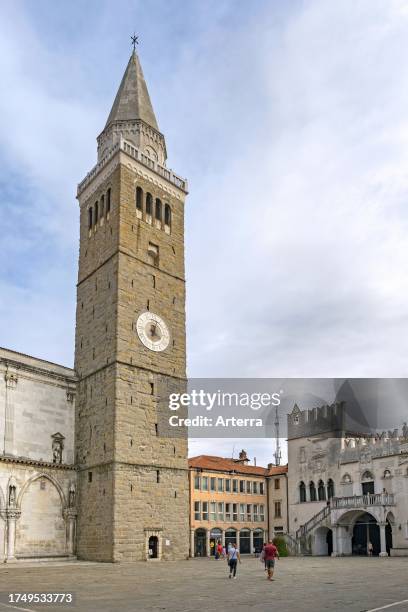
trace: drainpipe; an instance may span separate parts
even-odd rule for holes
[[[289,518],[289,504],[288,485],[288,472],[287,472],[285,477],[286,483],[286,504],[287,524],[287,533],[290,533]]]

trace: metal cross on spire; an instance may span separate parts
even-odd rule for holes
[[[131,36],[131,39],[133,47],[133,51],[135,52],[136,46],[138,43],[138,39],[139,37],[134,34],[135,35]]]

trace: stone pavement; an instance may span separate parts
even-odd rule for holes
[[[341,611],[360,612],[374,609],[397,601],[408,600],[408,558],[344,558],[311,557],[283,559],[277,563],[275,581],[271,583],[266,580],[261,563],[257,559],[245,558],[239,567],[237,580],[228,580],[226,562],[204,559],[175,562],[155,562],[128,564],[99,564],[82,562],[60,563],[36,563],[0,566],[0,602],[7,602],[5,594],[9,592],[74,592],[76,599],[75,606],[20,604],[14,607],[1,603],[0,610],[24,610],[74,612],[135,612],[164,611],[169,612],[210,611],[259,612],[275,610],[279,612],[337,612]],[[408,602],[389,608],[387,612],[408,611]]]

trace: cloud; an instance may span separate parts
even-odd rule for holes
[[[7,256],[1,277],[1,343],[53,360],[72,364],[78,221],[75,186],[95,162],[95,138],[102,127],[127,60],[125,30],[136,21],[141,32],[140,56],[160,126],[166,136],[170,167],[189,178],[190,192],[186,209],[188,372],[193,377],[254,376],[405,376],[408,285],[407,212],[408,170],[408,70],[403,60],[407,52],[408,11],[403,0],[330,3],[316,0],[296,3],[255,3],[207,2],[143,4],[123,1],[120,10],[110,2],[67,4],[62,14],[49,1],[33,8],[27,3],[3,4],[0,10],[0,65],[3,95],[0,101],[0,197],[4,217],[0,247]]]

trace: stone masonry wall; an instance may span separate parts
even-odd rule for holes
[[[113,162],[111,172],[95,190],[90,189],[80,198],[81,235],[77,308],[76,367],[79,377],[76,417],[76,458],[78,465],[78,493],[79,499],[77,555],[81,558],[109,561],[145,559],[149,533],[160,534],[160,555],[163,559],[182,558],[188,556],[188,483],[186,431],[171,432],[162,426],[165,420],[159,394],[164,385],[185,382],[185,306],[183,220],[184,204],[181,193],[178,199],[123,165]],[[149,352],[141,343],[136,332],[137,316],[148,309],[163,317],[171,332],[170,346],[162,353]],[[135,205],[136,184],[156,197],[173,208],[171,235],[138,217]],[[88,230],[88,208],[106,192],[111,187],[111,209],[109,218],[99,222],[97,229]],[[148,256],[149,241],[159,247],[159,266],[152,265]]]

